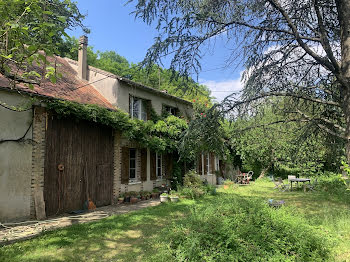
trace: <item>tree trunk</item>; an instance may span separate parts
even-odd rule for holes
[[[268,171],[269,167],[267,167],[263,169],[260,174],[258,178],[259,179],[264,178],[267,171]]]
[[[345,137],[347,138],[346,145],[346,155],[348,164],[350,164],[350,102],[350,0],[336,0],[336,2],[338,13],[338,17],[340,25],[340,30],[341,52],[341,71],[340,73],[343,80],[340,89],[343,100],[342,103],[346,126]]]

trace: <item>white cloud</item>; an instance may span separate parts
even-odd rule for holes
[[[236,79],[231,79],[223,80],[219,81],[211,80],[200,79],[200,84],[206,85],[212,92],[212,96],[214,96],[216,101],[220,102],[227,96],[235,92],[238,92],[242,90],[244,85],[241,81],[241,76],[240,77]],[[240,75],[241,75],[242,75],[242,71]]]

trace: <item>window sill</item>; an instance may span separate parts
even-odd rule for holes
[[[139,181],[129,181],[128,185],[133,185],[140,184],[143,182]]]
[[[160,177],[159,176],[156,180],[156,182],[166,181],[165,180],[167,179]]]

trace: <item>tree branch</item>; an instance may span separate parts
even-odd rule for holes
[[[243,101],[238,101],[231,106],[225,111],[227,112],[231,110],[236,107],[237,107],[243,104],[247,104],[254,101],[258,100],[262,98],[273,96],[277,96],[292,97],[301,99],[317,103],[334,106],[340,107],[342,106],[338,103],[333,101],[325,101],[320,99],[309,97],[305,97],[301,95],[291,93],[277,92],[270,92],[266,93],[263,93],[253,98],[248,99]],[[224,99],[223,104],[228,101],[228,100],[230,96],[229,96]]]
[[[318,22],[321,44],[326,53],[333,65],[336,71],[340,72],[340,66],[336,59],[335,58],[331,47],[329,42],[327,32],[324,26],[324,23],[323,18],[321,14],[318,2],[318,0],[314,0],[314,5]]]
[[[332,63],[327,59],[318,55],[303,41],[302,37],[299,33],[298,30],[293,22],[287,13],[277,1],[278,0],[268,0],[272,6],[278,10],[282,15],[285,19],[288,25],[291,29],[299,45],[312,57],[319,63],[334,73],[338,73],[335,69]]]

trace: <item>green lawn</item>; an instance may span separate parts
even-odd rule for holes
[[[145,209],[128,214],[110,217],[100,221],[86,224],[76,225],[44,234],[36,238],[0,248],[0,261],[144,261],[157,252],[157,245],[153,241],[162,237],[162,228],[174,221],[190,214],[190,209],[194,204],[203,206],[214,197],[207,197],[199,201],[183,200],[177,204],[171,203]],[[259,198],[265,200],[269,198],[286,200],[286,208],[298,216],[305,217],[309,224],[317,227],[321,230],[328,232],[337,238],[334,250],[336,261],[350,261],[350,217],[349,204],[343,203],[341,198],[318,192],[306,193],[301,191],[289,192],[280,192],[273,189],[273,183],[260,182],[250,186],[239,187],[226,191],[220,189],[219,198],[221,194],[229,193],[238,198]]]

